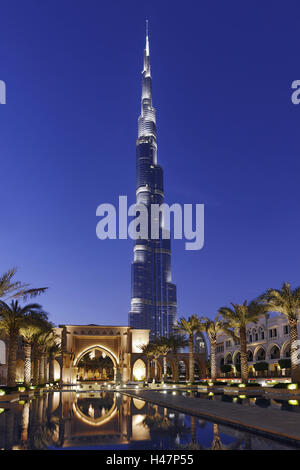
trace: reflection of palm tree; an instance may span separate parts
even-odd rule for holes
[[[196,429],[192,429],[192,426],[196,424],[196,419],[192,420],[193,417],[191,417],[191,434],[192,436],[190,444],[181,446],[176,446],[182,450],[232,450],[240,448],[241,444],[241,440],[239,439],[235,442],[228,445],[223,444],[219,432],[219,425],[213,422],[213,439],[210,448],[206,448],[201,444],[196,442]]]
[[[23,407],[22,414],[22,422],[21,441],[25,443],[26,443],[28,438],[28,429],[29,423],[30,407],[29,402],[26,402]]]
[[[188,429],[183,421],[183,425],[180,421],[179,423],[178,415],[179,415],[176,411],[174,419],[170,420],[168,416],[168,409],[164,407],[164,410],[162,414],[159,413],[158,405],[154,405],[149,411],[147,415],[141,424],[142,425],[149,428],[150,434],[155,441],[159,435],[163,439],[172,439],[171,445],[174,446],[174,441],[178,436],[178,435],[182,436],[188,434]]]

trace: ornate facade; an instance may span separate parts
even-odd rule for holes
[[[253,367],[256,362],[267,362],[269,365],[269,375],[284,375],[285,371],[280,370],[279,360],[290,358],[290,343],[289,328],[287,318],[283,315],[272,315],[267,314],[259,320],[256,324],[250,322],[247,326],[247,344],[249,371],[253,376],[257,375]],[[219,374],[221,374],[221,367],[224,363],[232,365],[232,373],[238,376],[238,371],[236,366],[240,364],[240,347],[238,343],[233,340],[230,336],[223,334],[219,336],[217,344],[217,365]],[[298,333],[300,336],[300,324],[298,321]]]

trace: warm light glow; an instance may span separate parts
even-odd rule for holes
[[[133,399],[133,403],[136,408],[140,410],[145,406],[146,402],[142,400],[134,398]]]
[[[0,396],[4,396],[6,393],[4,390],[0,389]]]
[[[292,384],[289,384],[287,388],[290,390],[294,390],[298,389],[298,384],[290,383]]]
[[[247,398],[246,395],[238,395],[238,398],[242,399],[246,399]]]
[[[134,380],[140,381],[145,379],[146,373],[146,367],[144,362],[140,359],[138,359],[135,363],[133,367],[133,374]]]
[[[243,388],[246,387],[246,384],[241,383],[239,384],[238,385],[239,388]]]
[[[297,400],[290,400],[289,399],[288,404],[295,406],[298,406],[299,405],[299,401]]]

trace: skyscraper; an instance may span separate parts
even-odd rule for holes
[[[150,59],[148,29],[147,23],[146,38],[146,44],[144,52],[144,64],[142,74],[142,84],[141,113],[138,119],[138,137],[136,143],[136,204],[143,204],[147,207],[149,216],[148,221],[148,239],[139,238],[135,242],[132,269],[131,308],[129,315],[129,325],[136,328],[150,329],[150,337],[168,336],[172,331],[177,315],[177,304],[176,285],[171,282],[171,252],[170,239],[162,239],[162,228],[160,227],[158,239],[151,239],[151,231],[150,208],[152,203],[161,205],[164,201],[163,174],[163,169],[157,162],[156,111],[152,104],[152,80],[150,66]]]

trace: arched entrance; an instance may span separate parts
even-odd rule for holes
[[[89,347],[81,351],[74,360],[74,364],[72,371],[73,381],[76,380],[116,380],[119,363],[115,355],[105,347],[97,344]]]

